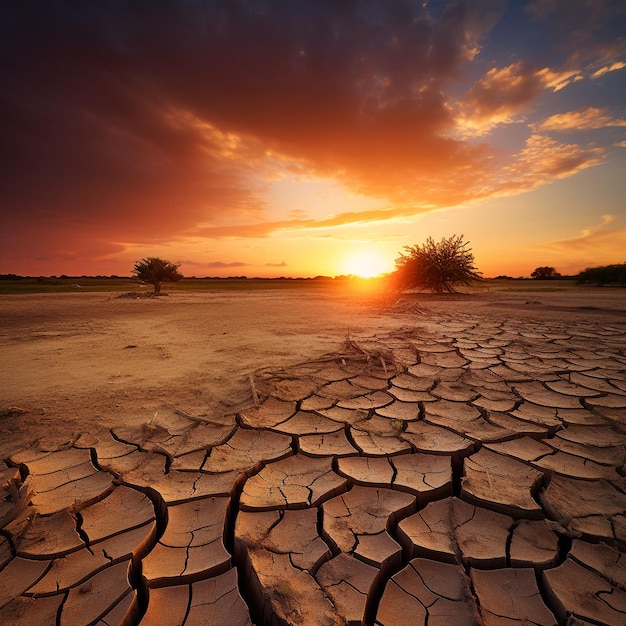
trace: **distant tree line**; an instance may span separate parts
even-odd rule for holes
[[[626,263],[588,268],[573,276],[563,276],[552,267],[547,266],[537,267],[531,274],[531,278],[539,280],[564,279],[576,279],[579,285],[590,284],[598,286],[609,285],[617,285],[626,286]]]
[[[615,264],[604,266],[589,268],[581,272],[577,277],[578,284],[591,284],[601,286],[608,284],[613,284],[626,286],[626,263]]]
[[[430,237],[423,245],[405,246],[404,251],[396,260],[396,270],[385,277],[387,288],[395,292],[410,290],[428,290],[440,293],[455,293],[457,286],[471,286],[481,281],[481,276],[474,265],[474,258],[468,242],[464,241],[463,236],[455,235],[435,243]],[[576,279],[578,284],[607,285],[617,285],[626,287],[626,263],[589,268],[574,276],[563,276],[552,267],[548,266],[537,267],[530,276],[535,280],[558,279]],[[179,266],[169,261],[156,257],[148,257],[136,262],[133,273],[140,281],[152,285],[156,294],[160,293],[162,282],[176,282],[185,278],[178,270]],[[32,278],[8,273],[0,275],[0,281],[36,280],[41,283],[57,284],[57,276]],[[323,276],[318,276],[304,280],[348,280],[351,276],[337,276],[333,279]],[[241,276],[224,278],[205,278],[202,280],[259,280]],[[79,278],[119,279],[120,277],[114,275],[109,277],[103,276],[89,277],[83,276]],[[75,280],[79,277],[62,275],[59,280]],[[509,276],[501,275],[496,279],[524,280],[522,277],[515,279]],[[281,277],[273,280],[303,280],[289,277]]]

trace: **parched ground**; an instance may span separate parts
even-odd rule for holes
[[[448,298],[423,296],[384,310],[359,296],[284,291],[234,294],[182,293],[158,300],[119,299],[107,294],[2,296],[0,430],[0,624],[9,624],[417,624],[625,624],[626,613],[626,293],[608,292],[481,294]]]

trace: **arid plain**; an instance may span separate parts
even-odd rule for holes
[[[626,617],[626,294],[624,290],[510,291],[447,296],[419,295],[385,307],[366,293],[313,287],[234,292],[179,291],[162,298],[121,298],[115,293],[0,295],[1,330],[0,455],[4,494],[0,512],[0,623],[137,624],[260,623],[495,624],[623,624]]]

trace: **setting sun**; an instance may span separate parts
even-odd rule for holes
[[[346,259],[342,269],[342,273],[353,275],[363,278],[369,278],[376,277],[393,269],[391,261],[383,256],[373,252],[365,252],[355,254]]]

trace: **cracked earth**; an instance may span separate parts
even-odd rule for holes
[[[397,331],[351,339],[339,352],[292,366],[260,370],[251,381],[254,403],[219,420],[182,411],[144,423],[90,428],[60,446],[38,444],[9,454],[0,465],[3,494],[0,505],[0,624],[139,624],[143,626],[195,624],[429,624],[624,625],[626,619],[626,324],[623,320],[570,322],[490,319],[466,313],[433,312],[425,325],[417,318]]]

